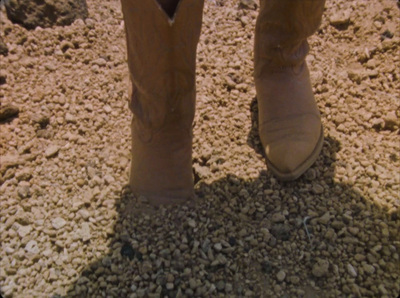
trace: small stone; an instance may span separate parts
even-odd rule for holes
[[[8,168],[15,167],[21,164],[22,162],[18,155],[0,155],[0,171],[4,173],[4,171]]]
[[[398,117],[397,116],[395,111],[391,111],[387,113],[387,114],[384,118],[384,125],[385,129],[392,130],[392,131],[396,129],[399,125],[400,122]]]
[[[323,213],[325,214],[319,218],[318,217],[318,222],[324,225],[328,224],[329,220],[330,222],[331,217],[329,212],[325,212],[327,213]]]
[[[305,174],[305,178],[310,181],[315,180],[317,176],[317,174],[315,170],[316,169],[310,168]]]
[[[33,123],[36,123],[40,125],[40,128],[44,129],[50,123],[50,119],[49,116],[41,113],[37,113],[39,114],[35,114],[31,115],[31,119]]]
[[[26,226],[20,226],[18,229],[18,235],[22,238],[23,238],[30,234],[33,228],[31,227],[33,226],[28,225]]]
[[[49,62],[45,64],[44,65],[45,69],[51,71],[55,71],[57,68],[53,63]]]
[[[289,225],[283,224],[276,224],[271,227],[270,232],[274,237],[275,238],[271,237],[270,243],[272,239],[276,239],[286,241],[290,239],[291,233],[291,228]]]
[[[57,1],[46,1],[37,2],[33,1],[6,1],[5,4],[8,19],[14,23],[18,23],[19,24],[27,29],[33,29],[40,30],[42,28],[56,26],[64,26],[72,24],[77,19],[82,18],[86,18],[88,14],[88,10],[86,2],[81,0]]]
[[[108,174],[107,173],[104,177],[104,181],[108,184],[111,184],[115,182],[115,178],[112,176]]]
[[[340,230],[345,227],[345,224],[341,221],[336,221],[338,220],[334,221],[333,221],[331,225],[335,230]]]
[[[379,292],[383,295],[387,295],[388,293],[384,285],[382,284],[381,283],[378,287]]]
[[[33,240],[31,240],[26,244],[25,249],[28,253],[37,254],[38,254],[40,250],[39,249],[37,241]]]
[[[367,78],[367,73],[364,69],[360,68],[352,68],[347,71],[348,75],[348,78],[352,81],[358,84],[362,83],[360,82]]]
[[[221,280],[217,282],[216,287],[218,291],[221,291],[225,289],[225,282],[222,280]]]
[[[365,264],[367,263],[363,264],[363,267],[364,271],[368,273],[368,274],[372,274],[375,273],[375,267],[369,264]]]
[[[273,214],[271,220],[273,221],[271,222],[277,223],[281,223],[285,221],[285,216],[281,213],[277,213]]]
[[[45,154],[45,156],[48,158],[52,157],[56,155],[60,149],[60,147],[56,145],[51,145],[46,149]]]
[[[19,181],[27,181],[31,179],[32,178],[32,174],[30,169],[23,169],[23,170],[17,173],[16,172],[15,178]]]
[[[103,108],[106,113],[111,113],[113,111],[111,107],[109,105],[105,105]]]
[[[252,0],[240,0],[239,7],[239,8],[250,9],[255,10],[257,8],[257,4],[256,1]]]
[[[99,58],[95,60],[92,62],[92,64],[100,66],[104,66],[108,63],[107,62],[106,60],[102,58]]]
[[[366,256],[361,254],[356,254],[354,257],[355,260],[359,262],[364,261],[366,258]]]
[[[2,85],[6,83],[7,81],[7,74],[5,70],[4,69],[0,69],[0,85]]]
[[[8,51],[9,51],[7,46],[5,42],[4,42],[2,37],[0,35],[0,55],[6,56],[8,55]]]
[[[277,274],[276,276],[278,281],[281,282],[286,278],[286,273],[282,270],[280,270]]]
[[[340,11],[336,13],[333,14],[329,19],[330,24],[333,26],[338,27],[349,24],[350,20],[350,11],[348,10],[346,11]]]
[[[73,114],[67,113],[66,112],[65,119],[67,123],[72,123],[74,124],[78,122],[77,121],[75,117],[76,116],[71,115]]]
[[[208,167],[204,166],[200,166],[199,164],[195,163],[193,164],[193,168],[195,172],[200,179],[203,179],[210,176],[211,175],[211,171]]]
[[[197,287],[197,283],[195,279],[194,278],[190,278],[189,281],[189,285],[192,290],[196,289]]]
[[[226,283],[225,286],[225,292],[228,293],[232,292],[233,288],[233,285],[230,283]]]
[[[217,251],[221,251],[222,249],[222,244],[221,243],[217,243],[214,245],[214,249]]]
[[[54,229],[58,230],[65,226],[66,225],[66,221],[62,218],[61,217],[57,217],[52,220],[52,225]]]
[[[167,290],[171,290],[174,289],[174,284],[169,282],[169,283],[166,284],[166,286]]]
[[[145,297],[146,293],[146,289],[138,289],[136,293],[137,293],[137,297]]]
[[[18,196],[22,199],[25,199],[29,197],[30,195],[30,188],[29,184],[25,182],[26,183],[20,183],[17,189]]]
[[[326,275],[327,275],[329,268],[329,263],[327,260],[319,259],[317,263],[315,264],[314,265],[312,269],[312,274],[316,277],[322,277]]]
[[[167,249],[162,249],[160,252],[160,256],[165,259],[168,259],[170,257],[171,253],[170,249],[166,248]]]
[[[87,222],[83,222],[81,227],[78,231],[79,237],[85,242],[91,239],[91,235],[90,228],[89,224]]]
[[[347,263],[347,270],[349,274],[353,277],[357,277],[358,273],[357,275],[357,272],[353,266],[349,263],[348,265]]]
[[[359,228],[355,227],[348,227],[348,231],[353,235],[355,236],[358,235],[359,231]]]
[[[96,21],[94,19],[90,18],[86,18],[85,21],[86,26],[90,29],[93,29],[95,26]]]
[[[72,50],[74,47],[74,46],[70,41],[64,40],[63,40],[60,45],[60,49],[64,52],[65,52],[69,49],[71,48]]]
[[[84,209],[80,209],[78,212],[79,215],[85,220],[87,220],[89,218],[90,214],[88,210]]]
[[[78,179],[76,182],[79,187],[81,187],[85,185],[85,180],[83,179]]]
[[[388,229],[387,228],[383,228],[382,231],[382,235],[385,237],[389,237],[390,234]]]
[[[291,276],[289,279],[289,280],[292,284],[296,285],[300,283],[300,278],[297,276]]]
[[[19,108],[15,106],[10,104],[5,104],[7,105],[0,106],[0,122],[10,120],[10,119],[15,117],[18,116],[19,112],[20,112]]]
[[[312,189],[315,194],[322,194],[324,191],[324,187],[319,184],[316,183],[315,185],[314,183]]]
[[[192,219],[190,219],[188,220],[188,224],[191,228],[195,228],[196,226],[196,221]]]

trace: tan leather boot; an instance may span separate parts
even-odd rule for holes
[[[268,168],[277,177],[282,180],[294,180],[304,173],[316,160],[321,150],[323,142],[323,131],[320,119],[320,115],[313,94],[305,58],[309,50],[307,39],[319,27],[324,6],[324,0],[260,0],[260,12],[256,23],[255,44],[254,52],[255,64],[254,73],[257,95],[259,114],[259,134],[265,153]]]
[[[133,113],[132,128],[132,158],[130,178],[130,185],[133,192],[140,196],[145,196],[152,205],[179,203],[193,197],[192,148],[192,126],[195,110],[195,70],[196,50],[201,28],[202,18],[203,1],[195,0],[180,0],[172,18],[164,11],[156,0],[121,0],[126,30],[128,54],[128,62],[131,79],[132,90],[130,100],[130,107]]]

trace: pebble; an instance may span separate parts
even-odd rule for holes
[[[10,119],[15,117],[19,115],[20,110],[17,106],[10,104],[7,104],[0,106],[0,122],[10,120]],[[4,79],[5,81],[5,78]]]
[[[21,238],[25,238],[26,236],[30,234],[33,229],[31,225],[26,225],[28,226],[19,226],[18,230],[18,234]]]
[[[40,251],[40,249],[39,249],[37,241],[33,240],[31,240],[26,244],[25,249],[28,253],[34,254],[38,254]]]
[[[214,244],[214,249],[217,251],[221,251],[222,249],[222,244],[221,243],[218,243]]]
[[[318,218],[318,222],[319,222],[324,225],[327,225],[331,218],[330,214],[331,213],[327,212],[325,213],[324,214],[324,215]]]
[[[329,17],[329,21],[332,26],[336,26],[345,25],[349,23],[350,21],[350,12],[349,10],[343,11],[342,10],[340,11],[335,13]]]
[[[89,224],[87,222],[83,222],[85,223],[82,223],[81,227],[78,231],[79,237],[85,242],[91,239],[91,233]]]
[[[189,227],[194,228],[196,227],[196,221],[192,219],[188,219],[188,223]]]
[[[216,287],[218,291],[223,291],[225,288],[225,282],[222,280],[221,280],[217,282]]]
[[[76,124],[77,122],[77,121],[76,117],[69,113],[66,113],[65,118],[65,119],[67,123],[71,123]]]
[[[26,168],[27,169],[20,170],[22,171],[17,172],[15,176],[18,181],[27,181],[31,179],[32,177],[32,172],[31,170]]]
[[[376,269],[375,268],[375,267],[369,264],[364,263],[362,267],[363,267],[363,270],[369,274],[374,274]]]
[[[230,283],[226,283],[225,286],[225,292],[228,293],[232,292],[233,288],[233,285]]]
[[[322,194],[324,191],[324,187],[319,184],[315,183],[314,185],[313,183],[312,189],[315,194]]]
[[[349,262],[347,265],[347,270],[349,274],[353,277],[357,277],[357,275],[358,275],[356,270]]]
[[[66,225],[67,222],[62,218],[61,217],[57,217],[52,220],[52,225],[55,230],[58,230],[62,228]]]
[[[278,281],[281,282],[284,280],[285,280],[286,276],[286,275],[285,271],[281,270],[277,273],[277,274],[276,276]]]
[[[30,186],[29,184],[25,184],[21,182],[18,187],[17,191],[18,195],[21,199],[25,199],[29,197],[31,195],[30,192]],[[23,182],[25,182],[24,180]]]
[[[46,149],[45,154],[45,156],[48,158],[54,157],[59,151],[60,149],[60,147],[56,145],[51,145]]]
[[[322,277],[327,275],[329,270],[329,263],[327,260],[319,259],[313,266],[312,270],[312,274],[316,277]]]
[[[77,22],[72,26],[25,30],[5,19],[3,37],[9,48],[9,55],[2,58],[6,83],[0,86],[1,106],[9,103],[20,109],[19,114],[0,124],[0,179],[1,215],[0,236],[3,253],[0,258],[0,276],[3,297],[47,296],[52,297],[245,297],[312,297],[320,295],[339,297],[396,297],[400,288],[395,282],[399,257],[395,240],[398,216],[396,179],[400,160],[397,156],[399,122],[396,96],[393,90],[399,90],[398,56],[399,40],[395,30],[399,11],[393,1],[387,0],[360,3],[356,0],[327,2],[320,29],[309,40],[312,52],[308,57],[314,92],[321,113],[325,138],[321,154],[307,173],[294,182],[280,182],[266,167],[258,134],[257,102],[253,76],[253,45],[258,2],[254,0],[246,8],[237,1],[212,0],[205,3],[202,32],[198,46],[196,75],[197,97],[193,136],[193,164],[197,198],[195,206],[183,205],[141,211],[136,209],[137,200],[148,204],[149,198],[132,196],[124,185],[129,179],[132,113],[127,106],[129,77],[121,11],[117,1],[91,0],[91,20]],[[46,148],[53,145],[60,146],[52,159],[45,156]],[[312,239],[308,240],[303,223],[304,216],[311,216],[307,224]],[[55,217],[63,218],[63,227],[52,227]],[[352,8],[347,20],[334,15]],[[352,264],[358,275],[354,277],[348,273],[347,263]],[[383,26],[377,31],[373,21],[379,21]],[[142,106],[144,114],[155,106]],[[316,290],[308,296],[307,285]]]
[[[285,216],[281,213],[277,213],[273,214],[271,220],[273,221],[271,222],[277,223],[281,223],[285,221]]]
[[[257,8],[257,4],[256,1],[252,0],[240,0],[240,2],[239,7],[247,9],[253,9],[253,10]]]
[[[6,84],[7,80],[7,74],[5,70],[1,69],[0,70],[0,85]],[[0,118],[2,117],[0,112]],[[6,120],[9,117],[5,117]]]

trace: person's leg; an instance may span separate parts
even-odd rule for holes
[[[259,111],[259,132],[261,141],[264,148],[268,168],[281,180],[294,180],[304,173],[316,160],[320,152],[323,141],[323,132],[318,109],[313,94],[305,58],[309,50],[307,38],[316,31],[320,23],[324,7],[325,0],[260,0],[260,11],[256,25],[254,56],[255,65],[254,73]]]
[[[192,148],[192,125],[195,109],[195,70],[196,50],[201,28],[203,1],[195,0],[180,0],[173,18],[168,18],[156,0],[121,0],[126,30],[128,57],[128,63],[130,74],[132,91],[130,97],[130,107],[133,113],[132,128],[132,160],[130,178],[130,185],[134,193],[139,196],[145,196],[153,205],[176,203],[193,198]]]

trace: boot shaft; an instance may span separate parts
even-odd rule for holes
[[[256,28],[254,52],[255,68],[255,77],[260,77],[262,73],[279,71],[288,67],[301,67],[305,57],[309,51],[309,46],[306,39],[315,32],[320,24],[324,8],[325,0],[260,0],[260,10],[256,24]]]
[[[156,0],[121,0],[126,32],[128,56],[128,63],[132,85],[132,92],[130,106],[136,118],[145,126],[151,129],[156,129],[164,125],[168,112],[187,113],[190,125],[194,115],[194,96],[189,94],[195,94],[195,73],[196,51],[201,29],[203,1],[195,0],[181,0],[178,5],[172,18],[163,10]]]

